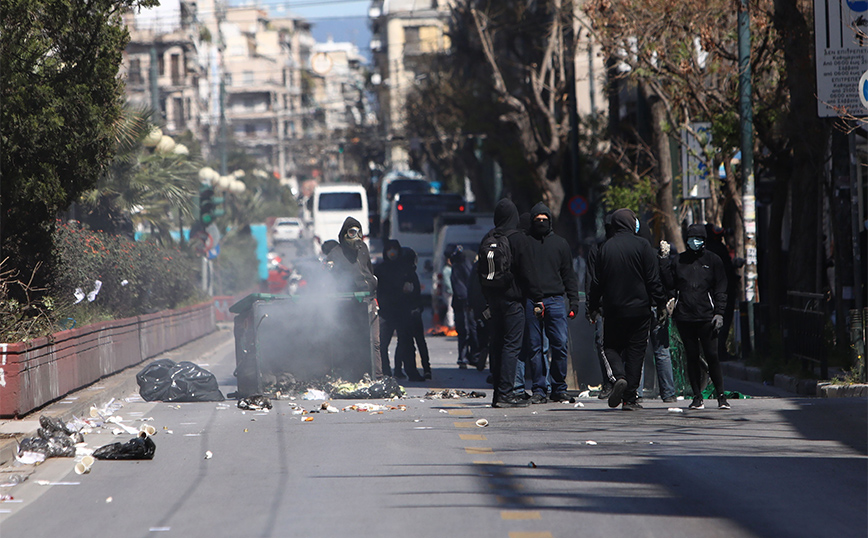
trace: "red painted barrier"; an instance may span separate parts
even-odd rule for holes
[[[20,417],[46,404],[109,375],[197,339],[216,330],[215,311],[213,301],[176,310],[100,323],[56,333],[51,336],[13,344],[0,344],[0,418]]]

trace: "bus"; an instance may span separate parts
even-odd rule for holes
[[[314,191],[312,207],[312,217],[314,241],[318,247],[324,242],[330,239],[338,240],[341,227],[347,217],[354,217],[361,225],[363,235],[367,244],[369,231],[368,204],[366,190],[361,184],[334,184],[318,185]]]
[[[417,268],[423,295],[430,296],[432,292],[433,274],[434,226],[435,217],[445,212],[466,212],[466,203],[462,195],[453,193],[432,194],[428,193],[399,193],[392,199],[390,218],[392,224],[389,237],[399,241],[401,245],[414,249],[419,257]]]

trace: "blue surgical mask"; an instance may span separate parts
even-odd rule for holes
[[[702,249],[704,245],[704,239],[699,237],[690,237],[687,241],[688,248],[694,251],[698,251]]]
[[[636,219],[635,230],[635,232],[637,235],[640,229],[640,223],[638,219]]]

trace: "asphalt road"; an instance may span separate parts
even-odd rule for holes
[[[97,461],[89,475],[75,475],[71,458],[48,459],[43,465],[0,468],[0,484],[13,474],[29,476],[25,483],[0,489],[15,500],[0,503],[0,537],[315,537],[495,537],[499,538],[588,537],[863,537],[868,535],[868,468],[865,399],[757,398],[732,401],[732,410],[687,411],[687,401],[677,403],[682,412],[669,411],[670,404],[646,400],[644,411],[625,412],[588,397],[577,404],[549,404],[514,410],[491,409],[488,399],[436,400],[422,397],[430,387],[489,391],[484,373],[455,367],[455,338],[429,338],[435,380],[405,385],[408,398],[380,404],[407,406],[374,414],[356,411],[310,414],[310,423],[292,413],[291,403],[314,411],[322,402],[277,400],[271,412],[240,411],[234,401],[174,404],[142,402],[133,394],[115,414],[137,428],[142,418],[154,417],[156,453],[152,462]],[[205,358],[187,357],[216,374],[224,394],[234,392],[234,351],[224,330]],[[90,448],[132,437],[103,431],[86,436]],[[92,394],[93,402],[100,406],[108,396]],[[360,402],[334,400],[340,408]],[[475,424],[482,417],[490,422],[484,429]]]

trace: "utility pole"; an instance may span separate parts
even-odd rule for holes
[[[745,245],[744,290],[748,316],[750,349],[755,351],[754,304],[757,298],[756,282],[757,278],[756,215],[755,182],[753,167],[752,100],[750,54],[751,45],[749,7],[748,0],[740,0],[738,15],[739,90],[739,105],[741,144],[741,171],[743,182],[743,212],[745,236]]]
[[[156,116],[155,120],[159,120],[162,116],[160,108],[159,83],[158,78],[159,74],[158,69],[158,57],[156,44],[152,43],[150,47],[150,63],[149,74],[150,82],[151,106]]]

